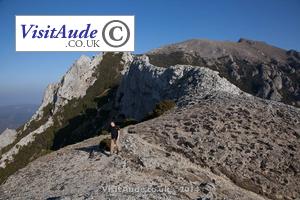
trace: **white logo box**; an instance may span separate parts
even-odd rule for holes
[[[128,51],[134,51],[134,24],[135,26],[134,16],[15,16],[16,20],[16,51],[105,51],[117,52]]]

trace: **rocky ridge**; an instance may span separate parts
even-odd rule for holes
[[[125,116],[125,118],[131,118],[136,119],[139,121],[143,119],[146,115],[152,111],[157,103],[165,99],[173,100],[178,104],[176,105],[184,106],[190,103],[190,98],[202,98],[207,95],[217,92],[227,92],[233,94],[246,94],[237,87],[229,82],[224,78],[220,77],[217,72],[204,67],[191,66],[187,65],[180,65],[170,66],[167,68],[163,68],[155,66],[149,63],[149,58],[146,56],[141,56],[134,59],[128,71],[126,71],[120,83],[120,85],[117,91],[116,100],[117,98],[116,107],[118,108],[119,114]]]
[[[225,79],[218,76],[217,72],[204,68],[193,67],[202,77],[196,85],[188,81],[190,77],[194,77],[194,73],[184,78],[194,93],[187,92],[184,96],[187,103],[181,104],[158,118],[127,127],[123,129],[120,143],[122,148],[121,154],[108,157],[106,152],[98,147],[99,140],[105,136],[97,137],[65,148],[36,160],[9,178],[0,188],[4,198],[11,199],[20,199],[24,198],[36,199],[137,199],[268,199],[297,199],[300,194],[298,185],[300,164],[299,146],[300,128],[300,109],[273,101],[265,100],[245,94]],[[160,73],[164,70],[154,66],[152,68],[154,74]],[[192,66],[173,66],[178,69],[188,69]],[[224,82],[225,88],[219,88],[215,85]],[[142,70],[141,66],[137,64],[132,66]],[[95,156],[88,158],[93,149]],[[129,70],[127,76],[137,72]],[[132,188],[142,192],[128,191]],[[167,191],[162,190],[167,187]]]
[[[258,97],[279,101],[299,107],[300,103],[300,53],[294,50],[286,50],[275,47],[262,42],[245,39],[241,39],[237,42],[229,42],[202,40],[193,39],[183,42],[165,46],[151,51],[146,54],[150,57],[150,62],[155,65],[163,67],[178,64],[187,64],[199,66],[205,66],[219,72],[222,77],[224,77],[244,91]]]

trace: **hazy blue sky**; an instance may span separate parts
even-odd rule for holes
[[[193,38],[236,41],[241,37],[263,41],[283,48],[300,50],[300,0],[253,0],[249,1],[237,0],[158,0],[90,0],[79,1],[73,0],[0,0],[0,39],[1,43],[0,52],[0,105],[28,103],[40,103],[45,88],[49,83],[58,81],[74,61],[82,54],[94,55],[96,53],[46,52],[15,52],[15,29],[14,25],[15,15],[135,15],[136,19],[135,43],[136,53],[141,53],[168,43],[172,43]]]

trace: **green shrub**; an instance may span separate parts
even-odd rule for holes
[[[120,125],[121,128],[131,125],[137,124],[138,122],[138,121],[132,118],[127,118],[123,121],[122,122]]]
[[[110,150],[111,139],[107,137],[107,138],[102,139],[99,144],[99,148],[107,151],[111,151]]]
[[[100,134],[98,135],[109,135],[110,133],[106,130],[101,130]]]
[[[155,118],[161,115],[167,111],[170,110],[176,106],[176,103],[172,100],[163,100],[157,104],[156,105],[153,111],[146,116],[146,120],[150,119]]]

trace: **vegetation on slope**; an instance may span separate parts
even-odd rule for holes
[[[152,112],[148,114],[149,115],[145,117],[145,121],[146,120],[152,119],[158,117],[166,112],[170,110],[176,106],[176,104],[173,100],[165,99],[167,100],[163,100],[155,105],[155,107]]]

